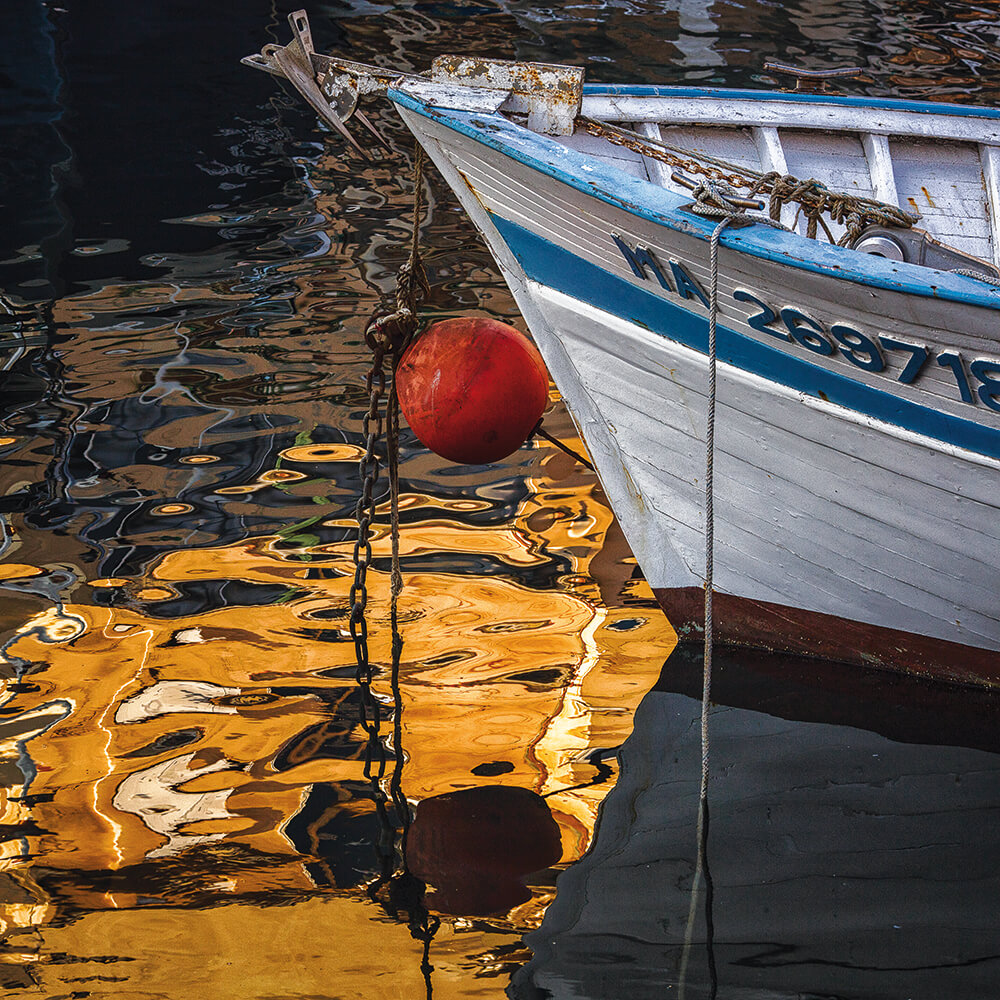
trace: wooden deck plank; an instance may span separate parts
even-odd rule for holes
[[[981,144],[979,148],[982,171],[987,200],[992,248],[992,259],[995,265],[1000,269],[1000,148],[991,145]]]
[[[984,174],[978,146],[970,144],[947,144],[899,139],[893,139],[889,142],[901,207],[918,212],[922,216],[918,225],[936,238],[962,251],[989,260],[993,260],[993,242],[987,215],[987,193],[984,187]]]

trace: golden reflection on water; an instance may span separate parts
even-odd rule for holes
[[[367,897],[363,883],[376,870],[374,809],[366,781],[348,608],[367,353],[361,331],[405,253],[410,190],[398,155],[360,172],[329,148],[306,164],[310,196],[291,213],[264,206],[258,221],[297,241],[287,259],[196,261],[195,280],[111,281],[51,303],[60,341],[51,358],[63,392],[57,431],[6,434],[3,494],[59,473],[65,511],[34,520],[32,510],[5,516],[0,706],[0,985],[32,995],[171,997],[321,996],[424,995],[420,942]],[[606,781],[587,755],[620,745],[674,641],[594,480],[560,452],[537,443],[487,470],[452,467],[412,445],[403,456],[400,551],[406,587],[400,602],[403,789],[419,818],[421,801],[463,790],[504,786],[534,792],[557,824],[562,867],[584,853],[617,765],[609,755]],[[435,997],[499,996],[510,970],[526,958],[519,935],[538,924],[555,890],[552,870],[529,878],[530,898],[498,912],[447,912],[430,948]],[[427,222],[434,316],[478,312],[519,323],[513,303],[469,224],[431,176]],[[387,507],[381,492],[369,580],[369,625],[375,696],[391,707]],[[546,427],[579,451],[583,447],[554,390]],[[221,226],[227,219],[205,215],[187,224]]]
[[[27,618],[7,644],[0,757],[31,773],[30,789],[14,783],[0,793],[2,824],[24,832],[6,843],[0,873],[15,898],[0,905],[5,962],[29,972],[42,989],[61,987],[99,959],[116,992],[144,983],[140,995],[192,996],[209,984],[220,996],[244,995],[226,971],[239,966],[239,981],[252,981],[259,995],[307,991],[331,975],[341,995],[368,995],[382,957],[392,973],[419,981],[419,949],[406,930],[385,918],[357,887],[318,889],[313,866],[326,863],[317,840],[313,856],[293,844],[287,832],[318,784],[350,787],[364,782],[354,696],[354,649],[347,629],[353,541],[287,546],[287,538],[272,534],[225,545],[167,550],[143,576],[95,579],[92,588],[121,595],[110,607],[87,602],[85,592]],[[587,752],[619,745],[630,732],[633,708],[654,682],[673,637],[620,541],[593,480],[549,448],[538,450],[526,494],[509,524],[481,526],[448,519],[449,504],[466,513],[484,504],[474,496],[449,501],[411,491],[402,496],[402,510],[431,516],[403,524],[401,557],[486,554],[514,568],[542,563],[557,549],[572,567],[556,589],[534,589],[500,575],[472,576],[429,569],[408,573],[400,608],[405,645],[401,669],[406,794],[416,807],[426,797],[477,786],[513,785],[542,794],[561,831],[563,865],[585,852],[607,784],[578,788],[595,778]],[[509,913],[471,923],[451,914],[433,944],[436,996],[496,995],[495,980],[473,981],[489,967],[496,934],[506,945],[539,921],[552,891],[550,882]],[[225,607],[190,615],[157,617],[154,608],[196,581],[234,581],[283,587],[284,597],[260,607]],[[377,566],[369,571],[371,660],[389,662],[388,575],[378,568],[390,553],[387,532],[381,527],[372,542]],[[357,461],[356,447],[306,445],[283,450],[281,468],[260,473],[258,481],[296,485],[307,478],[296,463]],[[42,566],[6,563],[4,579],[32,581],[51,571]],[[287,941],[300,959],[270,971],[271,941]],[[338,809],[370,813],[370,802],[346,796]],[[388,704],[392,693],[383,670],[374,683],[375,694]],[[56,896],[40,888],[31,872],[41,865]],[[352,752],[329,752],[330,736],[338,732]],[[80,959],[53,964],[52,956],[65,953]],[[269,941],[260,957],[248,942]],[[344,954],[364,954],[364,961],[345,963]]]
[[[410,198],[403,127],[391,114],[372,112],[397,152],[361,167],[317,130],[298,142],[277,103],[273,135],[259,115],[239,125],[267,150],[269,182],[296,188],[257,203],[203,211],[172,223],[217,232],[218,246],[189,255],[136,244],[162,278],[98,278],[50,304],[53,339],[40,372],[52,381],[33,407],[4,409],[0,492],[5,498],[47,481],[42,506],[0,515],[2,656],[0,673],[0,986],[30,996],[199,997],[424,996],[420,943],[366,896],[362,883],[375,869],[371,799],[366,797],[348,604],[366,350],[361,331],[406,253]],[[559,828],[563,866],[586,851],[608,782],[596,784],[591,751],[620,745],[674,641],[596,485],[563,455],[538,445],[487,471],[457,470],[418,450],[404,455],[401,552],[407,587],[401,602],[404,789],[419,816],[420,801],[472,788],[517,787],[540,795]],[[776,55],[814,67],[859,62],[873,72],[873,93],[992,102],[996,96],[995,0],[966,5],[915,0],[895,5],[744,2],[692,11],[629,3],[540,9],[517,1],[468,19],[399,8],[345,18],[345,51],[419,70],[445,50],[587,63],[588,79],[760,85],[763,60]],[[551,871],[530,881],[531,899],[488,917],[448,912],[430,948],[436,997],[500,996],[511,968],[524,960],[519,934],[538,925],[554,891]],[[427,309],[436,317],[478,312],[519,323],[512,299],[452,195],[429,173],[424,239],[434,288]],[[382,505],[371,572],[371,652],[382,669],[389,659],[386,509]],[[548,429],[579,450],[572,426],[554,395]],[[98,237],[83,233],[74,254],[100,259]],[[274,145],[299,151],[288,171],[273,165]],[[383,668],[374,693],[388,705],[392,694]],[[118,128],[113,95],[103,116]],[[247,173],[266,169],[253,153]]]

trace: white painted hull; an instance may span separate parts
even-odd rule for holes
[[[719,368],[715,463],[715,585],[720,595],[870,626],[984,651],[1000,651],[996,565],[997,485],[1000,461],[785,386],[722,361]],[[625,234],[626,244],[652,246],[659,260],[677,259],[704,289],[709,287],[706,244],[633,219],[603,203],[589,201],[422,116],[403,110],[404,116],[488,241],[594,459],[599,475],[647,580],[658,594],[678,593],[704,584],[704,493],[708,363],[705,353],[528,276],[523,248],[514,247],[497,226],[498,219],[512,222],[675,307],[682,304],[704,321],[705,309],[634,275],[609,234]],[[748,309],[733,299],[735,289],[749,287],[764,302],[806,304],[811,315],[925,344],[943,353],[955,343],[966,352],[992,348],[993,312],[847,284],[746,259],[723,249],[720,278],[720,323],[759,343],[769,338],[747,325]],[[962,419],[969,410],[940,367],[915,387],[899,383],[893,371],[872,375],[842,358],[823,361],[858,383],[933,405],[940,411]],[[863,648],[833,653],[846,659],[898,665],[866,635]],[[962,680],[975,679],[958,664],[931,671]],[[786,350],[809,364],[814,351],[793,343]],[[698,627],[698,621],[676,621],[681,631]],[[996,413],[975,413],[996,427]]]
[[[995,604],[995,565],[982,561],[998,511],[932,484],[952,480],[962,460],[854,420],[849,411],[774,388],[730,365],[719,366],[715,459],[715,582],[721,592],[924,634],[947,640],[1000,648],[990,610]],[[605,484],[618,478],[612,497],[650,585],[659,590],[704,584],[704,430],[707,418],[707,366],[703,356],[556,292],[529,282],[525,290],[545,322],[539,340],[558,339],[572,360],[574,371],[565,374],[559,386],[574,413],[599,413],[581,427]],[[986,490],[998,470],[975,464],[970,470]],[[902,471],[921,467],[929,481],[914,480]]]

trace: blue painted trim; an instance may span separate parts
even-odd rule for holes
[[[400,90],[390,89],[388,95],[395,103],[470,138],[594,198],[665,227],[708,242],[715,222],[682,210],[686,199],[509,121],[502,115],[434,108]],[[761,225],[723,232],[723,245],[761,259],[834,279],[921,296],[1000,310],[1000,288],[964,276],[857,253],[768,226]]]
[[[718,360],[792,389],[839,405],[930,438],[1000,460],[1000,431],[923,405],[860,382],[821,365],[814,364],[720,325],[717,332]],[[491,213],[491,219],[529,278],[649,330],[654,333],[707,355],[708,333],[706,317],[688,311],[676,302],[664,299],[578,257],[510,221]]]
[[[604,95],[646,97],[734,99],[803,103],[821,106],[861,107],[903,111],[918,114],[935,114],[991,120],[1000,120],[1000,109],[940,102],[914,101],[895,98],[874,98],[859,96],[816,94],[790,92],[680,86],[584,84],[584,96],[599,96]]]

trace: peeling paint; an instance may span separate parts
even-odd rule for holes
[[[535,62],[521,62],[449,55],[436,57],[432,64],[431,77],[435,83],[453,84],[505,92],[506,98],[501,109],[511,114],[527,114],[527,127],[532,131],[555,135],[572,135],[575,121],[581,110],[583,93],[584,72],[583,68]]]

